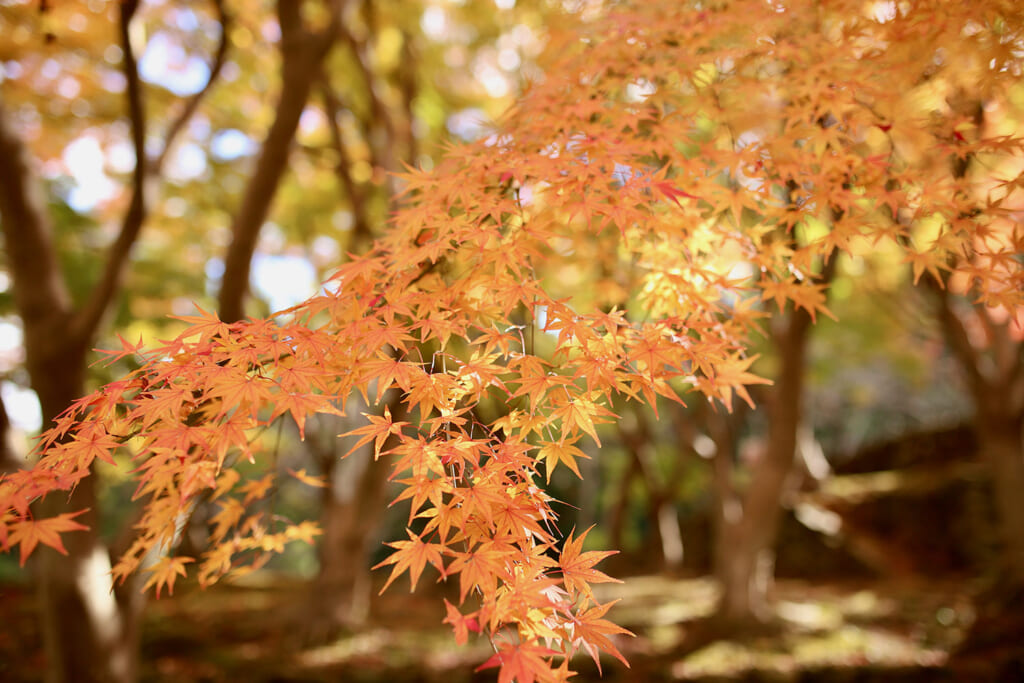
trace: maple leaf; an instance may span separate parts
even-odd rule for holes
[[[684,208],[679,198],[695,199],[696,200],[700,198],[682,190],[667,181],[653,183],[653,186],[661,193],[680,208]]]
[[[816,312],[820,311],[833,320],[837,322],[836,316],[826,307],[828,284],[809,284],[804,284],[791,288],[788,293],[789,298],[797,308],[802,308],[810,314],[812,322],[816,322]]]
[[[217,483],[214,491],[209,498],[215,500],[229,491],[237,484],[241,477],[237,470],[233,469],[225,469],[220,472],[217,477]]]
[[[224,538],[228,530],[236,526],[246,512],[246,507],[235,498],[226,498],[220,503],[221,509],[209,519],[214,526],[210,536],[213,541],[218,541]]]
[[[596,432],[595,425],[595,417],[612,414],[588,398],[577,397],[570,399],[561,407],[552,412],[554,416],[562,418],[563,422],[562,432],[563,440],[567,436],[572,438],[577,429],[581,429],[592,438],[600,448],[601,442]]]
[[[194,304],[198,312],[197,316],[170,316],[184,322],[189,326],[180,338],[198,336],[201,342],[214,338],[231,336],[229,325],[220,320],[216,314],[207,311]]]
[[[499,667],[498,683],[529,683],[565,680],[565,676],[559,674],[551,669],[550,658],[561,654],[547,647],[532,642],[516,643],[503,642],[498,645],[498,651],[475,670],[479,671],[490,668]]]
[[[664,368],[675,368],[679,366],[679,360],[680,346],[672,341],[671,336],[665,331],[648,326],[642,331],[640,339],[634,343],[627,359],[637,362],[639,370],[647,373],[652,380],[663,373]]]
[[[395,579],[407,570],[410,574],[410,592],[414,591],[420,575],[428,562],[445,576],[442,555],[446,547],[442,544],[425,542],[410,530],[406,529],[410,541],[399,541],[386,543],[391,547],[397,549],[388,558],[373,567],[375,569],[385,566],[394,565],[391,574],[380,592],[382,594]]]
[[[172,594],[177,576],[185,576],[187,572],[185,565],[194,562],[193,558],[181,556],[177,557],[163,556],[154,565],[146,570],[151,575],[141,590],[145,592],[150,586],[155,586],[156,597],[159,599],[163,585],[168,587],[168,594]]]
[[[629,663],[607,636],[612,635],[625,635],[636,637],[633,633],[609,621],[602,618],[618,599],[605,604],[596,604],[575,614],[572,619],[574,645],[578,644],[591,656],[601,673],[599,650],[606,652],[615,657],[629,668]]]
[[[118,333],[117,338],[123,347],[120,351],[100,349],[93,350],[107,357],[96,361],[93,365],[102,362],[106,365],[111,366],[126,357],[145,356],[144,344],[141,334],[139,340],[135,345],[128,342]]]
[[[394,356],[382,352],[378,352],[375,359],[364,361],[362,368],[369,377],[373,377],[377,384],[376,402],[380,402],[386,391],[396,384],[406,393],[411,389],[411,372],[415,366]]]
[[[745,386],[757,384],[772,385],[772,381],[754,374],[748,371],[750,366],[760,357],[758,353],[745,358],[739,354],[733,354],[715,365],[715,375],[711,380],[723,403],[730,412],[732,411],[732,393],[734,392],[752,408],[756,407]]]
[[[409,523],[428,501],[436,508],[440,508],[444,494],[451,493],[454,487],[450,479],[446,477],[433,477],[423,475],[397,481],[405,488],[396,497],[392,505],[402,500],[411,498]]]
[[[493,507],[493,522],[495,526],[496,533],[513,537],[524,532],[531,534],[537,539],[544,543],[552,541],[552,536],[541,527],[540,523],[544,516],[544,512],[541,507],[527,496],[516,495],[506,492],[503,502],[496,503]]]
[[[76,457],[81,458],[80,463],[83,467],[88,467],[97,458],[111,465],[116,464],[112,454],[120,445],[120,440],[110,435],[103,423],[89,422],[82,425],[76,432],[71,443],[66,450],[74,453]]]
[[[489,527],[494,524],[494,509],[500,509],[504,504],[505,497],[502,490],[486,479],[480,478],[470,486],[455,488],[452,493],[456,500],[460,502],[466,515],[474,515]]]
[[[41,519],[24,519],[8,522],[7,537],[4,544],[5,549],[20,543],[20,566],[23,567],[28,557],[39,543],[51,547],[63,555],[67,555],[67,551],[60,536],[62,532],[88,529],[88,527],[72,520],[87,510],[81,510],[74,513],[63,513],[53,517]]]
[[[581,552],[584,541],[592,526],[574,540],[573,535],[575,529],[569,533],[563,546],[559,561],[565,587],[570,593],[581,592],[593,601],[590,583],[621,582],[592,567],[605,558],[618,553],[615,551],[595,551]]]
[[[540,449],[537,455],[538,459],[542,459],[546,464],[546,470],[547,482],[550,482],[551,475],[556,466],[560,463],[568,467],[577,477],[583,479],[576,463],[577,458],[590,458],[572,443],[576,440],[568,441],[564,439],[556,442],[544,442],[540,444]]]
[[[452,625],[454,632],[457,645],[465,645],[468,640],[468,633],[471,631],[478,634],[482,629],[476,616],[477,612],[470,613],[469,615],[464,615],[453,605],[446,599],[443,600],[446,608],[446,616],[442,623],[446,623]]]
[[[522,326],[511,326],[503,331],[493,327],[480,329],[480,336],[473,340],[472,344],[483,345],[482,356],[490,356],[495,349],[500,352],[502,356],[507,357],[511,354],[513,348],[521,350],[526,345],[522,332]]]
[[[460,573],[460,603],[464,601],[469,590],[477,587],[485,598],[492,597],[496,589],[498,577],[505,573],[507,560],[514,554],[514,549],[506,543],[495,541],[486,541],[474,550],[469,552],[452,551],[454,559],[447,569],[449,575]]]
[[[519,387],[512,395],[513,399],[520,396],[530,396],[531,405],[537,405],[541,403],[550,388],[568,385],[572,382],[569,378],[548,370],[547,365],[543,360],[533,356],[522,356],[510,363],[510,368],[516,371],[519,375],[517,379]]]
[[[290,526],[285,529],[285,535],[288,540],[296,540],[304,542],[308,545],[314,545],[314,539],[318,536],[322,535],[322,531],[317,523],[307,520],[296,525]]]
[[[322,475],[318,476],[308,474],[304,467],[296,471],[289,468],[287,470],[289,474],[306,485],[319,488],[325,488],[329,486],[325,479]]]
[[[304,429],[307,416],[319,412],[337,413],[338,411],[332,409],[326,398],[320,394],[293,392],[278,393],[275,398],[274,409],[270,420],[289,412],[299,430],[300,438],[304,440],[305,436]]]
[[[236,543],[217,543],[204,554],[197,578],[201,586],[206,587],[215,581],[217,577],[227,574],[232,568],[233,556],[237,549]]]
[[[913,282],[917,285],[923,272],[928,272],[937,282],[941,282],[943,279],[938,269],[943,266],[936,257],[934,253],[930,251],[909,251],[904,254],[904,261],[911,263],[913,274]]]
[[[245,498],[242,504],[247,505],[253,501],[264,498],[274,485],[274,474],[270,473],[259,479],[247,482],[239,487],[240,492],[245,493]]]
[[[389,406],[385,406],[383,415],[379,416],[367,413],[362,413],[371,423],[338,436],[342,438],[361,434],[365,435],[341,457],[346,458],[361,446],[372,440],[374,444],[374,453],[375,459],[379,459],[381,455],[381,450],[388,437],[393,434],[400,434],[402,427],[408,425],[408,422],[393,422]]]
[[[551,618],[555,610],[565,606],[557,579],[551,578],[545,574],[543,565],[539,566],[522,564],[515,566],[510,581],[506,581],[499,594],[494,606],[494,616],[498,617],[507,614],[509,618],[518,621],[521,635],[525,635],[530,638],[546,638],[550,642],[559,640],[561,635],[552,628],[557,622]],[[492,617],[492,622],[498,620]]]

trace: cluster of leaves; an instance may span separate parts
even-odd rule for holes
[[[1019,67],[1024,16],[1013,3],[987,2],[980,8],[945,3],[773,2],[739,0],[704,10],[676,2],[626,4],[587,20],[580,30],[553,32],[546,74],[484,140],[451,148],[433,171],[404,174],[405,203],[371,253],[342,266],[319,295],[272,319],[226,325],[207,313],[192,319],[183,335],[150,352],[126,343],[122,352],[142,357],[142,369],[76,402],[43,437],[38,466],[0,479],[0,544],[28,555],[38,542],[61,549],[59,533],[75,527],[73,518],[35,519],[30,504],[43,495],[76,486],[95,461],[123,451],[136,461],[137,496],[146,501],[137,539],[113,571],[118,579],[145,567],[159,592],[195,562],[200,583],[255,567],[290,540],[312,540],[314,525],[276,519],[272,513],[273,474],[244,482],[232,465],[242,459],[266,463],[259,436],[273,421],[288,415],[302,428],[309,414],[335,411],[354,390],[381,404],[389,389],[402,392],[402,416],[383,410],[350,435],[390,460],[401,501],[410,500],[408,539],[392,543],[390,582],[408,570],[413,587],[429,564],[444,579],[459,580],[460,605],[447,604],[447,619],[461,643],[471,631],[489,634],[502,680],[563,680],[574,651],[619,653],[610,636],[625,631],[607,620],[589,585],[610,579],[593,566],[608,553],[581,552],[584,535],[559,539],[552,523],[557,514],[539,479],[561,464],[573,471],[616,396],[656,405],[659,396],[680,402],[687,391],[727,404],[755,381],[744,345],[771,303],[825,313],[823,285],[814,279],[827,259],[886,246],[899,249],[916,274],[957,271],[971,279],[985,304],[1013,308],[1021,304],[1021,231],[992,233],[1020,176],[1002,182],[979,201],[973,179],[949,171],[965,155],[995,159],[1022,152],[1019,135],[984,135],[974,119],[949,102],[965,80],[989,97],[1004,97]],[[182,521],[199,499],[216,502],[208,551],[198,559],[170,554]],[[598,284],[576,292],[568,265]],[[495,418],[481,407],[504,405]]]

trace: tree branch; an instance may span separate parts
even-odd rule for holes
[[[123,53],[122,68],[127,83],[126,92],[132,142],[135,155],[135,164],[132,175],[132,195],[118,235],[110,248],[104,270],[86,303],[71,325],[72,334],[82,340],[86,340],[93,336],[112,299],[119,288],[125,264],[141,229],[146,213],[146,183],[148,171],[145,150],[146,122],[141,80],[138,73],[138,67],[130,36],[130,24],[138,8],[138,0],[126,0],[120,4],[119,36]]]
[[[175,140],[195,112],[221,70],[226,57],[228,18],[221,0],[213,0],[222,28],[217,51],[210,68],[210,75],[204,87],[187,101],[179,115],[169,126],[161,153],[151,162],[146,155],[145,144],[147,124],[141,83],[136,56],[130,39],[130,25],[139,5],[138,0],[127,0],[120,5],[119,35],[124,57],[122,67],[127,83],[126,91],[132,141],[136,161],[132,176],[132,195],[128,209],[123,218],[119,233],[109,250],[105,267],[88,300],[73,322],[72,334],[85,341],[94,335],[113,298],[120,288],[124,270],[134,244],[137,240],[148,212],[147,202],[148,184],[151,178],[159,173]]]
[[[351,243],[355,247],[349,250],[359,254],[364,244],[368,245],[373,239],[366,208],[366,197],[361,187],[355,182],[350,173],[351,159],[336,118],[343,107],[325,77],[322,85],[322,92],[332,145],[338,156],[338,162],[335,166],[335,173],[349,198],[354,217],[354,225]]]
[[[938,305],[937,317],[943,334],[952,352],[956,356],[968,377],[968,380],[976,398],[980,398],[986,384],[981,368],[979,354],[970,342],[968,334],[963,322],[953,309],[949,293],[943,286],[928,279],[930,286],[936,297]]]
[[[37,334],[33,330],[54,325],[54,321],[63,320],[71,311],[71,299],[57,259],[52,226],[44,198],[31,169],[29,152],[13,129],[2,100],[0,100],[0,179],[0,222],[3,230],[7,262],[13,281],[15,307],[26,328],[26,336],[33,339]]]
[[[353,55],[355,64],[365,85],[370,104],[373,121],[383,123],[387,139],[382,150],[380,145],[374,144],[373,135],[368,135],[368,141],[374,166],[380,167],[390,171],[398,170],[394,148],[398,141],[395,124],[391,112],[379,96],[377,83],[367,58],[365,41],[361,40],[343,25],[340,29],[341,38]],[[372,15],[366,22],[372,26],[373,20]],[[367,5],[367,11],[372,11],[372,5]]]
[[[413,125],[415,118],[413,112],[413,104],[418,92],[418,85],[414,68],[404,68],[399,71],[400,89],[403,96],[404,129],[403,131],[407,145],[406,151],[409,164],[415,164],[419,151]],[[418,59],[412,44],[412,37],[403,31],[402,56],[403,62],[410,65],[418,63]]]
[[[288,159],[300,118],[309,98],[313,82],[320,70],[320,65],[332,46],[340,25],[341,2],[330,2],[332,18],[329,26],[321,33],[311,34],[304,28],[301,16],[301,3],[291,0],[278,0],[277,9],[281,33],[282,73],[281,93],[276,107],[274,120],[262,146],[254,171],[245,190],[242,202],[232,224],[232,240],[227,252],[218,303],[220,318],[229,323],[244,318],[244,300],[248,290],[251,260],[259,234],[288,165]]]
[[[225,63],[229,45],[228,36],[231,23],[231,17],[226,10],[223,0],[213,0],[214,8],[221,28],[219,40],[213,59],[209,66],[209,77],[202,88],[185,101],[181,111],[168,127],[164,140],[163,148],[160,154],[153,160],[151,169],[154,174],[159,174],[170,152],[177,137],[195,113],[204,97],[211,90]]]

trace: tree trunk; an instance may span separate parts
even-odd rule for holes
[[[225,268],[219,294],[218,307],[220,318],[228,323],[244,319],[244,304],[249,285],[251,263],[259,235],[288,166],[288,159],[301,116],[309,99],[313,84],[322,69],[322,64],[334,42],[337,16],[333,10],[331,24],[321,33],[311,33],[303,27],[300,0],[279,0],[277,7],[281,31],[282,87],[272,124],[261,147],[254,171],[247,184],[242,201],[232,223],[232,239],[225,257]]]
[[[774,570],[774,547],[781,516],[781,507],[794,466],[801,417],[805,354],[811,320],[807,312],[800,308],[776,318],[773,325],[773,341],[779,357],[779,371],[770,393],[769,426],[764,451],[753,465],[751,483],[742,500],[726,495],[720,500],[715,543],[715,574],[722,590],[717,617],[728,623],[738,625],[767,621],[767,606]],[[728,458],[730,454],[720,449],[715,459]]]
[[[82,394],[85,356],[93,331],[74,324],[74,311],[57,261],[52,228],[44,201],[32,173],[28,152],[10,127],[4,109],[0,106],[0,195],[0,213],[13,276],[15,305],[23,321],[27,369],[40,402],[45,425]],[[89,509],[79,520],[90,528],[65,536],[67,556],[40,547],[35,565],[43,624],[42,631],[48,662],[47,681],[130,681],[135,679],[135,649],[124,637],[125,615],[111,589],[109,556],[97,533],[98,512],[92,477],[81,482],[69,498],[55,494],[36,504],[48,515]]]
[[[108,548],[99,535],[100,520],[94,475],[84,478],[69,496],[53,494],[37,504],[43,517],[87,509],[78,520],[89,528],[63,536],[67,554],[62,555],[49,548],[39,547],[34,555],[47,666],[46,680],[53,683],[70,681],[128,683],[138,678],[139,619],[145,600],[132,580],[113,591],[110,573],[112,565]],[[26,334],[26,362],[39,397],[44,419],[48,422],[84,393],[85,346],[65,337],[61,345],[47,344]]]
[[[714,571],[721,593],[715,616],[721,622],[738,628],[768,621],[768,606],[767,595],[771,584],[773,567],[772,539],[767,536],[768,527],[764,525],[754,528],[745,514],[742,520],[725,522],[716,529]]]
[[[107,548],[96,532],[98,520],[95,508],[95,477],[89,476],[80,483],[70,498],[50,498],[39,506],[45,515],[52,515],[93,506],[77,520],[89,525],[89,529],[65,536],[66,556],[48,548],[40,548],[36,554],[41,615],[47,664],[46,681],[121,682],[127,683],[137,679],[138,606],[120,604],[111,588],[111,563]]]
[[[931,282],[931,290],[937,301],[937,318],[949,348],[958,361],[966,377],[975,405],[979,444],[982,456],[990,470],[1005,554],[1004,570],[1017,582],[1024,586],[1024,507],[1020,498],[1024,489],[1024,343],[1012,334],[1010,321],[994,322],[987,310],[979,304],[958,306],[945,288]],[[984,330],[983,338],[972,338],[968,331],[973,318],[974,327]]]
[[[342,460],[339,440],[336,435],[357,426],[351,418],[332,419],[321,415],[319,429],[307,432],[307,444],[326,474],[330,486],[324,490],[321,523],[324,532],[319,545],[319,572],[312,584],[308,609],[300,615],[308,643],[324,642],[334,637],[339,630],[357,627],[368,618],[372,592],[369,559],[379,545],[379,532],[386,509],[386,486],[390,469],[387,462],[374,460],[373,446],[367,444]],[[399,391],[386,393],[386,406],[396,421],[403,420],[406,413]],[[345,408],[348,415],[358,415],[371,409],[356,395]],[[392,436],[384,443],[384,451],[396,445]]]
[[[1019,416],[994,416],[981,413],[978,420],[980,450],[991,474],[995,505],[999,515],[1001,536],[1004,548],[1005,571],[1009,572],[1015,582],[1024,585],[1024,488],[1024,448],[1022,444],[1022,421]]]
[[[350,628],[364,623],[369,613],[371,590],[369,559],[376,546],[377,535],[386,505],[384,494],[388,471],[387,463],[373,461],[373,453],[368,449],[361,449],[344,460],[335,464],[331,478],[331,487],[325,496],[322,517],[324,534],[320,543],[320,570],[312,586],[313,605],[317,613],[314,619],[324,625],[329,633],[339,628]]]
[[[1009,680],[1024,667],[1024,658],[1020,657],[1019,634],[1024,623],[1020,617],[1024,587],[1024,481],[1024,343],[1011,332],[1012,321],[995,321],[981,304],[957,304],[945,288],[934,284],[931,289],[938,301],[937,317],[948,346],[964,372],[974,400],[979,448],[990,474],[1002,545],[1001,563],[990,587],[975,598],[977,617],[950,659],[949,666],[962,677],[980,680]],[[982,329],[985,334],[972,337],[968,329]]]

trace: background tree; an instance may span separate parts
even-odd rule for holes
[[[181,106],[181,111],[172,120],[155,156],[149,151],[143,90],[132,34],[138,2],[121,3],[116,20],[121,67],[134,161],[127,204],[103,265],[87,299],[74,302],[58,260],[51,220],[27,151],[14,128],[5,104],[0,111],[0,140],[4,182],[0,211],[16,310],[23,324],[28,372],[45,420],[51,420],[84,392],[87,355],[120,288],[133,246],[137,241],[148,211],[152,180],[159,177],[168,152],[223,64],[226,42],[223,33],[223,8],[216,4],[222,23],[222,38],[209,67],[207,84]],[[81,677],[110,680],[131,680],[135,673],[134,651],[137,641],[137,617],[142,604],[137,590],[103,591],[110,569],[106,548],[99,537],[95,482],[91,477],[66,500],[52,499],[40,505],[40,514],[61,514],[63,510],[86,508],[91,530],[71,542],[65,559],[50,553],[41,553],[38,571],[46,647],[55,681]],[[81,30],[102,31],[94,26],[104,20],[75,12]],[[70,73],[63,82],[77,91],[79,82]],[[51,64],[59,72],[62,68],[52,59],[38,66],[43,71]],[[55,40],[55,35],[35,36],[35,40]]]

